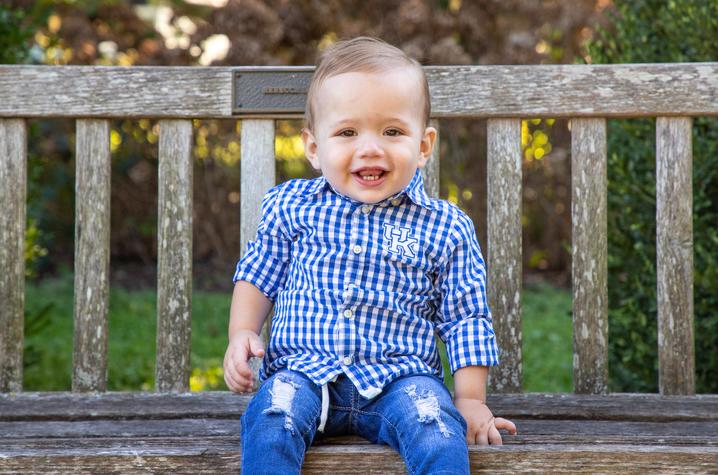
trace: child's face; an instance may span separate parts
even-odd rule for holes
[[[355,200],[366,203],[377,203],[401,191],[409,184],[417,169],[424,166],[430,156],[437,130],[424,126],[422,89],[418,73],[408,68],[397,68],[375,73],[355,72],[345,73],[325,79],[315,95],[313,131],[305,129],[302,134],[306,155],[313,167],[321,172],[336,191]]]

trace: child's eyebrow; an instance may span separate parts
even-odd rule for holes
[[[397,118],[391,118],[386,121],[389,122],[393,122],[398,123],[401,127],[405,128],[409,128],[410,126],[411,125],[404,120],[400,118],[396,117]]]
[[[336,127],[344,125],[352,124],[356,122],[354,119],[344,119],[339,121],[338,121],[331,124],[333,127]]]
[[[402,119],[398,117],[390,117],[384,120],[385,123],[395,123],[402,127],[406,128],[410,127],[409,123]],[[360,119],[343,119],[336,122],[330,124],[331,127],[339,127],[345,125],[352,125],[360,121]]]

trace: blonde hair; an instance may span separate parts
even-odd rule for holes
[[[332,44],[321,54],[308,91],[305,109],[305,127],[312,131],[314,123],[314,99],[318,89],[325,80],[334,76],[350,72],[382,72],[398,67],[409,67],[414,69],[419,75],[424,97],[424,126],[428,125],[431,109],[428,82],[425,74],[419,62],[408,55],[398,48],[376,38],[362,36]]]

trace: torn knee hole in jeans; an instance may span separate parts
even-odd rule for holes
[[[290,377],[283,375],[278,375],[273,382],[272,387],[269,391],[272,397],[272,401],[271,406],[263,411],[263,414],[283,414],[285,419],[284,428],[290,431],[291,434],[295,434],[295,428],[292,419],[292,403],[299,384],[292,381]]]
[[[413,384],[403,389],[411,398],[415,404],[418,414],[418,421],[427,424],[434,422],[438,423],[439,430],[444,437],[451,437],[451,432],[441,419],[441,412],[437,396],[430,389],[421,395],[417,394],[416,385]]]

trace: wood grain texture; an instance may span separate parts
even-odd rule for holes
[[[12,435],[10,439],[3,436],[2,445],[7,452],[19,453],[24,450],[42,448],[42,440],[75,439],[67,442],[74,447],[91,447],[83,441],[95,439],[119,438],[138,439],[173,440],[185,437],[195,439],[214,437],[233,438],[239,446],[241,428],[239,417],[229,418],[203,418],[111,420],[100,419],[80,421],[20,421],[0,422],[0,434]],[[594,444],[651,446],[659,440],[661,445],[696,446],[718,447],[718,421],[668,422],[648,422],[591,420],[537,419],[514,419],[518,431],[517,435],[502,434],[502,442],[507,445],[554,444]],[[319,434],[312,445],[369,445],[370,442],[358,436],[337,436],[324,438]]]
[[[275,185],[276,179],[275,143],[275,124],[273,120],[243,120],[241,126],[241,194],[240,237],[241,254],[243,255],[249,241],[255,239],[256,233],[261,217],[261,207],[263,198],[267,191]],[[251,358],[249,363],[254,375],[253,388],[259,388],[259,370],[261,366],[261,358]],[[264,342],[266,349],[269,341],[269,331],[271,327],[271,314],[265,322],[260,336]]]
[[[0,116],[43,117],[131,117],[184,118],[231,117],[231,68],[215,68],[148,66],[116,67],[96,66],[27,66],[1,65],[0,70]]]
[[[76,173],[75,177],[76,199],[75,232],[74,325],[74,342],[72,391],[105,391],[107,383],[107,357],[109,296],[110,226],[110,126],[107,120],[84,119],[76,121]]]
[[[715,92],[718,88],[718,63],[676,63],[668,64],[580,65],[475,66],[426,67],[431,90],[432,110],[436,117],[570,117],[635,117],[664,115],[714,115],[718,113],[718,103]]]
[[[487,125],[488,146],[487,151],[488,200],[487,219],[487,258],[489,306],[491,310],[500,351],[500,365],[491,370],[490,385],[492,392],[520,392],[522,373],[522,333],[521,314],[522,262],[522,235],[521,220],[522,198],[521,147],[521,121],[517,119],[489,119]]]
[[[0,471],[4,473],[41,474],[48,473],[139,473],[236,473],[240,470],[241,456],[235,439],[218,437],[195,440],[142,439],[136,443],[129,439],[104,439],[83,441],[78,448],[59,440],[44,444],[24,440],[30,447],[18,452],[0,448]],[[701,474],[715,473],[718,469],[718,447],[603,445],[536,444],[532,445],[506,445],[498,447],[469,447],[471,473],[603,473],[636,474],[652,473]],[[399,455],[390,447],[362,444],[317,446],[309,449],[301,471],[308,474],[406,473],[406,469]]]
[[[115,392],[95,393],[45,392],[28,392],[0,394],[0,421],[35,421],[52,420],[73,421],[103,419],[138,419],[151,420],[193,418],[239,418],[246,408],[252,396],[235,394],[228,391],[212,391],[197,393]],[[526,393],[522,394],[489,394],[487,403],[495,414],[503,417],[522,419],[612,420],[655,422],[704,421],[718,421],[718,395],[666,396],[655,394],[632,394],[614,393],[606,395],[589,395]]]
[[[656,153],[657,265],[658,340],[659,366],[659,388],[662,395],[686,395],[695,393],[695,359],[693,321],[693,282],[692,161],[692,118],[669,118],[659,117],[656,122]]]
[[[573,369],[574,392],[601,394],[608,392],[608,297],[607,274],[607,180],[606,119],[571,119],[572,151],[572,265],[573,287],[573,330],[574,346]]]
[[[192,288],[192,208],[193,165],[192,156],[192,122],[188,120],[163,120],[159,122],[160,130],[159,146],[158,243],[157,348],[156,383],[157,391],[187,391],[189,387],[190,366],[191,312]]]
[[[8,120],[0,119],[0,201],[2,208],[0,212],[0,375],[0,392],[22,391],[23,371],[25,269],[24,250],[25,242],[26,210],[27,155],[27,128],[24,120],[12,119]]]
[[[436,140],[433,148],[431,157],[421,171],[425,189],[428,196],[432,198],[439,198],[440,170],[440,155],[439,126],[439,120],[431,120],[428,126],[435,128],[437,132]]]
[[[718,88],[718,63],[695,63],[598,65],[456,66],[426,67],[434,117],[641,117],[661,115],[718,115],[718,103],[715,92]],[[0,69],[0,117],[127,117],[226,118],[231,116],[232,85],[232,67],[168,67],[32,66],[2,65]],[[288,116],[301,117],[303,106]]]

